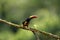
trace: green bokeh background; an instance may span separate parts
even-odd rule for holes
[[[48,32],[54,34],[58,35],[59,37],[60,35],[60,0],[0,0],[0,18],[14,23],[21,25],[24,20],[31,15],[37,15],[38,17],[38,18],[31,20],[30,25],[29,23],[29,27],[34,28],[39,30]],[[10,28],[13,27],[14,29],[14,26],[11,26],[4,23],[0,23],[0,40],[36,40],[36,39],[34,35],[31,31],[20,29],[17,28],[17,31],[15,32],[12,31],[14,30]],[[41,34],[37,35],[39,36],[41,40],[55,40],[57,39]]]

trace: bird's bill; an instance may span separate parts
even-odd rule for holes
[[[32,15],[32,16],[29,17],[31,18],[37,18],[37,16],[36,15]]]
[[[37,16],[33,16],[32,18],[37,18]]]

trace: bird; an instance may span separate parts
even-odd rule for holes
[[[35,15],[31,15],[33,16],[30,16],[27,18],[22,22],[23,26],[23,28],[28,28],[29,22],[30,24],[31,19],[37,18],[37,16]]]

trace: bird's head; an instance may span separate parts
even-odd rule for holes
[[[28,18],[33,18],[31,19],[36,18],[38,17],[35,15],[33,15]]]

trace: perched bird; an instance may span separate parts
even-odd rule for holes
[[[33,16],[29,16],[26,20],[22,22],[24,28],[28,27],[29,23],[30,23],[31,19],[37,18],[37,16],[35,15],[31,15]]]

